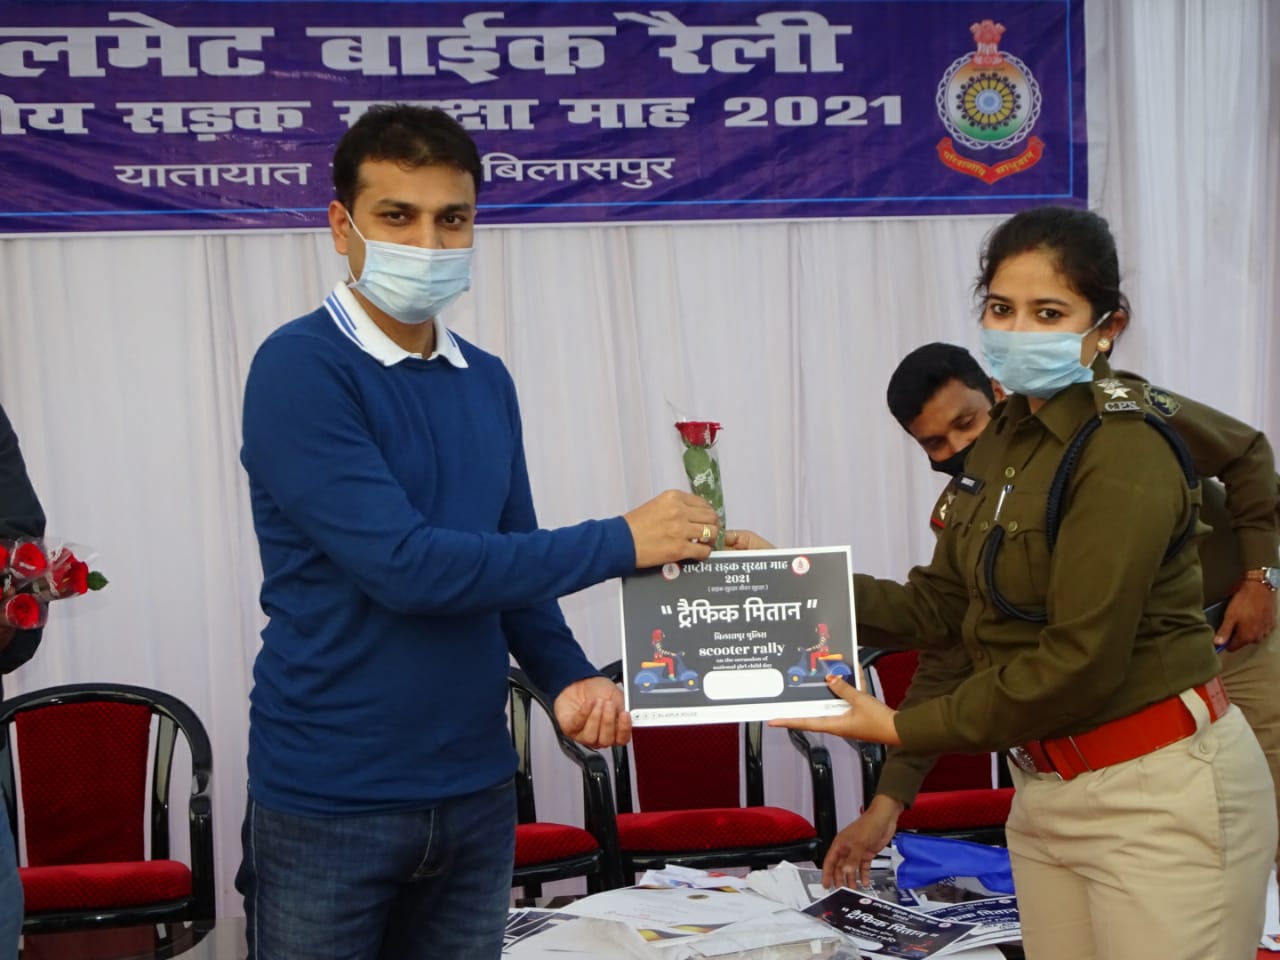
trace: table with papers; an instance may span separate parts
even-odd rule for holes
[[[513,910],[504,955],[512,960],[564,960],[613,957],[659,960],[860,960],[864,958],[919,958],[956,955],[968,960],[1001,960],[1022,955],[1017,939],[1016,908],[1006,896],[1002,905],[953,888],[932,890],[933,898],[910,908],[897,904],[892,869],[876,869],[872,889],[824,891],[819,870],[785,863],[738,878],[673,866],[644,875],[640,885],[539,908]],[[941,915],[931,918],[921,906]]]

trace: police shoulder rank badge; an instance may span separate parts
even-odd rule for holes
[[[1094,386],[1112,399],[1129,399],[1132,388],[1120,380],[1112,378],[1094,381]]]
[[[952,489],[948,488],[935,506],[930,518],[931,525],[940,529],[946,526],[949,512],[957,496]]]

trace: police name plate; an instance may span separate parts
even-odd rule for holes
[[[622,579],[621,592],[623,681],[627,705],[636,726],[652,726],[821,716],[842,713],[847,705],[828,690],[826,678],[832,674],[857,683],[857,652],[849,546],[714,552],[707,560],[671,563]]]

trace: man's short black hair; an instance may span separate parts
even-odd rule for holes
[[[967,349],[951,344],[935,342],[917,348],[905,356],[891,375],[886,392],[886,399],[891,413],[905,430],[909,430],[909,424],[915,420],[932,397],[951,380],[958,380],[968,387],[980,390],[994,405],[995,395],[988,375]]]
[[[333,180],[337,198],[350,212],[360,189],[358,178],[360,164],[367,160],[396,162],[413,168],[437,164],[449,166],[471,174],[478,195],[482,181],[482,168],[478,150],[473,140],[459,122],[442,110],[401,103],[375,105],[367,110],[338,142],[333,159]]]

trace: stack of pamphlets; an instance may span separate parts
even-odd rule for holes
[[[777,879],[795,877],[811,904],[799,908],[827,920],[853,940],[870,956],[915,958],[947,955],[1003,943],[1019,943],[1021,934],[1015,897],[994,894],[972,878],[951,878],[915,890],[900,890],[895,883],[892,855],[873,860],[870,885],[829,891],[822,886],[820,869],[781,864],[766,871],[754,871],[746,877],[752,888],[764,893],[758,874],[776,875]]]
[[[858,947],[878,957],[890,957],[905,960],[937,956],[959,941],[974,928],[973,924],[943,919],[846,888],[839,888],[811,905],[804,911],[819,918],[852,938]]]

